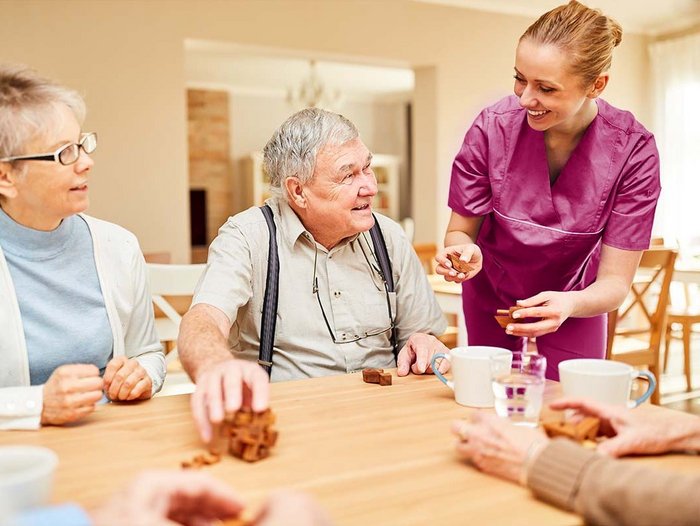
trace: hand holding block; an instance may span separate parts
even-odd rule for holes
[[[467,273],[473,270],[474,268],[473,266],[462,260],[461,260],[459,255],[452,253],[448,253],[447,256],[451,263],[453,269],[460,273]]]
[[[513,318],[512,315],[515,311],[519,310],[523,307],[513,306],[506,309],[498,309],[494,317],[501,327],[504,329],[511,323],[515,323],[522,322],[522,320]]]
[[[558,420],[556,421],[548,421],[542,422],[542,427],[550,438],[561,436],[569,438],[578,442],[582,442],[586,440],[594,441],[596,439],[600,425],[600,419],[593,417],[584,417],[583,419],[575,423]]]

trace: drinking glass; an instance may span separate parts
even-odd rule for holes
[[[496,356],[491,357],[490,362],[491,374],[496,413],[501,417],[509,419],[513,424],[533,427],[537,427],[542,404],[545,385],[546,357],[535,353],[513,352],[511,361],[510,357]]]

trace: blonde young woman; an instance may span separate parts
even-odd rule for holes
[[[618,307],[628,292],[643,249],[648,248],[655,208],[660,191],[658,153],[653,136],[627,111],[617,109],[600,98],[607,85],[613,50],[621,41],[622,29],[615,21],[573,0],[541,16],[520,38],[515,55],[514,94],[483,110],[469,129],[453,166],[449,200],[452,213],[445,238],[445,249],[438,254],[438,272],[449,281],[463,282],[463,303],[470,344],[521,349],[526,337],[536,337],[538,350],[548,358],[547,377],[558,380],[558,362],[577,357],[601,358],[605,355],[606,313]],[[504,332],[493,318],[497,310],[518,304],[520,318],[538,318],[534,323],[510,323]],[[473,267],[467,274],[455,271],[446,256],[454,252]]]
[[[135,236],[120,227],[82,214],[89,205],[88,188],[97,140],[95,133],[84,133],[81,127],[85,112],[84,102],[76,92],[40,77],[28,69],[0,65],[0,361],[0,429],[37,428],[41,424],[61,424],[76,421],[91,413],[104,394],[111,400],[147,399],[160,389],[165,375],[164,358],[155,330],[143,259]]]

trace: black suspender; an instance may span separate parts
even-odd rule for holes
[[[279,272],[279,260],[276,239],[276,229],[272,209],[267,205],[260,207],[268,226],[269,234],[268,266],[262,316],[262,323],[258,363],[271,375],[272,359],[278,304]]]
[[[278,302],[279,278],[279,260],[276,239],[276,228],[271,208],[267,204],[260,207],[266,221],[269,232],[269,241],[268,264],[262,318],[259,355],[258,363],[271,375],[271,370]],[[385,241],[376,216],[374,216],[374,225],[370,230],[370,234],[380,270],[388,292],[394,292],[394,285],[391,264],[388,254]],[[390,337],[395,358],[398,356],[398,348],[397,331],[394,326]]]

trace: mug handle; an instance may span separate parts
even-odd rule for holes
[[[431,360],[431,367],[436,377],[444,384],[451,389],[454,390],[454,385],[453,381],[447,380],[443,374],[439,370],[439,366],[435,364],[437,359],[442,358],[447,360],[451,362],[450,354],[440,353],[436,353]]]
[[[648,383],[648,387],[644,394],[642,394],[639,398],[632,400],[628,401],[628,408],[635,408],[646,401],[652,395],[655,390],[657,386],[657,382],[655,377],[652,372],[646,371],[636,371],[632,374],[634,374],[633,379],[640,378],[646,380]]]

